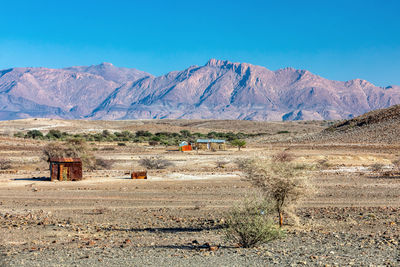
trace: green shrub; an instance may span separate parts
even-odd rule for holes
[[[118,146],[126,146],[126,143],[120,142],[119,141]]]
[[[136,132],[136,137],[150,137],[154,135],[148,131],[145,131],[141,130]]]
[[[38,139],[43,139],[43,137],[44,137],[42,132],[38,130],[31,130],[27,132],[26,136],[27,138]]]
[[[281,237],[283,236],[283,232],[274,224],[271,218],[272,210],[270,203],[259,201],[245,201],[243,205],[234,208],[229,211],[226,216],[226,229],[224,230],[227,240],[235,243],[242,247],[247,248],[254,247],[259,245]]]

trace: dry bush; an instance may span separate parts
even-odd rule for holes
[[[243,178],[248,181],[254,186],[262,191],[264,198],[270,200],[274,203],[276,211],[279,217],[279,225],[283,226],[283,212],[290,214],[298,202],[305,196],[312,193],[311,187],[308,181],[308,173],[312,166],[294,164],[289,162],[285,162],[263,161],[259,159],[253,159],[251,160],[241,160],[238,164],[243,173]]]
[[[83,166],[86,170],[95,170],[97,167],[96,162],[96,158],[95,158],[85,140],[76,138],[70,139],[63,143],[51,143],[47,145],[43,148],[43,159],[49,162],[51,158],[63,158],[67,157],[76,158],[81,158]]]
[[[60,143],[50,143],[45,146],[42,151],[43,153],[43,159],[47,161],[48,163],[50,160],[50,158],[57,158],[70,157],[74,157],[78,156],[74,154],[71,150]]]
[[[170,161],[160,156],[153,156],[151,157],[143,158],[139,160],[139,164],[144,167],[148,169],[164,169],[170,166],[173,166],[173,163]]]
[[[216,167],[219,168],[225,168],[228,163],[229,165],[229,161],[219,160],[217,161],[216,162]]]
[[[369,168],[372,172],[376,172],[377,173],[381,172],[384,166],[383,164],[379,163],[376,163],[372,164]]]
[[[394,167],[394,168],[396,171],[400,171],[400,158],[398,158],[394,160],[393,159],[392,163]]]
[[[114,151],[115,149],[116,148],[112,147],[108,146],[110,147],[104,147],[100,149],[103,151]]]
[[[112,160],[107,160],[99,158],[97,158],[96,161],[96,169],[101,170],[107,170],[111,169],[114,163],[114,161]]]
[[[333,165],[330,162],[329,164],[329,160],[325,158],[326,159],[322,159],[318,160],[318,162],[317,163],[319,168],[322,169],[327,169]]]
[[[290,162],[294,160],[294,156],[286,151],[282,151],[274,155],[273,156],[272,158],[274,162]]]
[[[283,233],[280,229],[275,226],[271,217],[272,211],[271,205],[264,201],[245,201],[242,206],[236,207],[229,211],[226,216],[226,229],[224,230],[226,238],[242,247],[247,248],[253,247],[281,237]]]
[[[11,161],[6,159],[0,159],[0,170],[4,170],[11,169],[12,165],[11,166]]]

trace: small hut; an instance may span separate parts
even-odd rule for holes
[[[75,181],[82,180],[83,176],[82,175],[82,162],[80,158],[51,158],[50,161],[50,173],[51,181],[57,180],[62,181]]]
[[[184,141],[180,143],[179,146],[179,150],[183,152],[184,151],[192,151],[192,147],[191,144],[187,143],[189,142]]]
[[[225,140],[213,139],[197,139],[196,144],[196,148],[200,150],[226,150],[226,144]]]

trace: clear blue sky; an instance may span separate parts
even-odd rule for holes
[[[204,65],[209,58],[225,59],[261,65],[273,70],[289,66],[307,70],[330,79],[343,80],[362,78],[381,86],[400,83],[400,1],[392,0],[370,1],[366,0],[270,1],[243,0],[153,1],[149,0],[133,1],[74,0],[30,1],[0,1],[0,69],[30,66],[61,67],[77,65],[91,65],[109,61],[117,66],[132,67],[159,75],[175,70],[181,70],[191,65]]]

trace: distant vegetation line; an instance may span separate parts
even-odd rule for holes
[[[129,131],[115,132],[104,130],[100,133],[91,133],[73,134],[56,130],[51,130],[46,134],[45,134],[38,130],[31,130],[25,133],[23,132],[18,132],[14,134],[15,137],[29,139],[64,141],[73,138],[79,138],[87,141],[108,142],[132,142],[136,143],[147,142],[152,142],[152,144],[173,145],[178,145],[180,142],[185,141],[193,142],[197,139],[205,138],[212,139],[210,138],[223,139],[230,142],[234,140],[243,139],[265,135],[270,135],[266,133],[248,134],[238,132],[240,133],[226,132],[218,132],[212,131],[206,134],[198,133],[200,132],[192,133],[187,130],[182,130],[179,132],[158,132],[153,134],[152,132],[142,130],[134,132]]]

